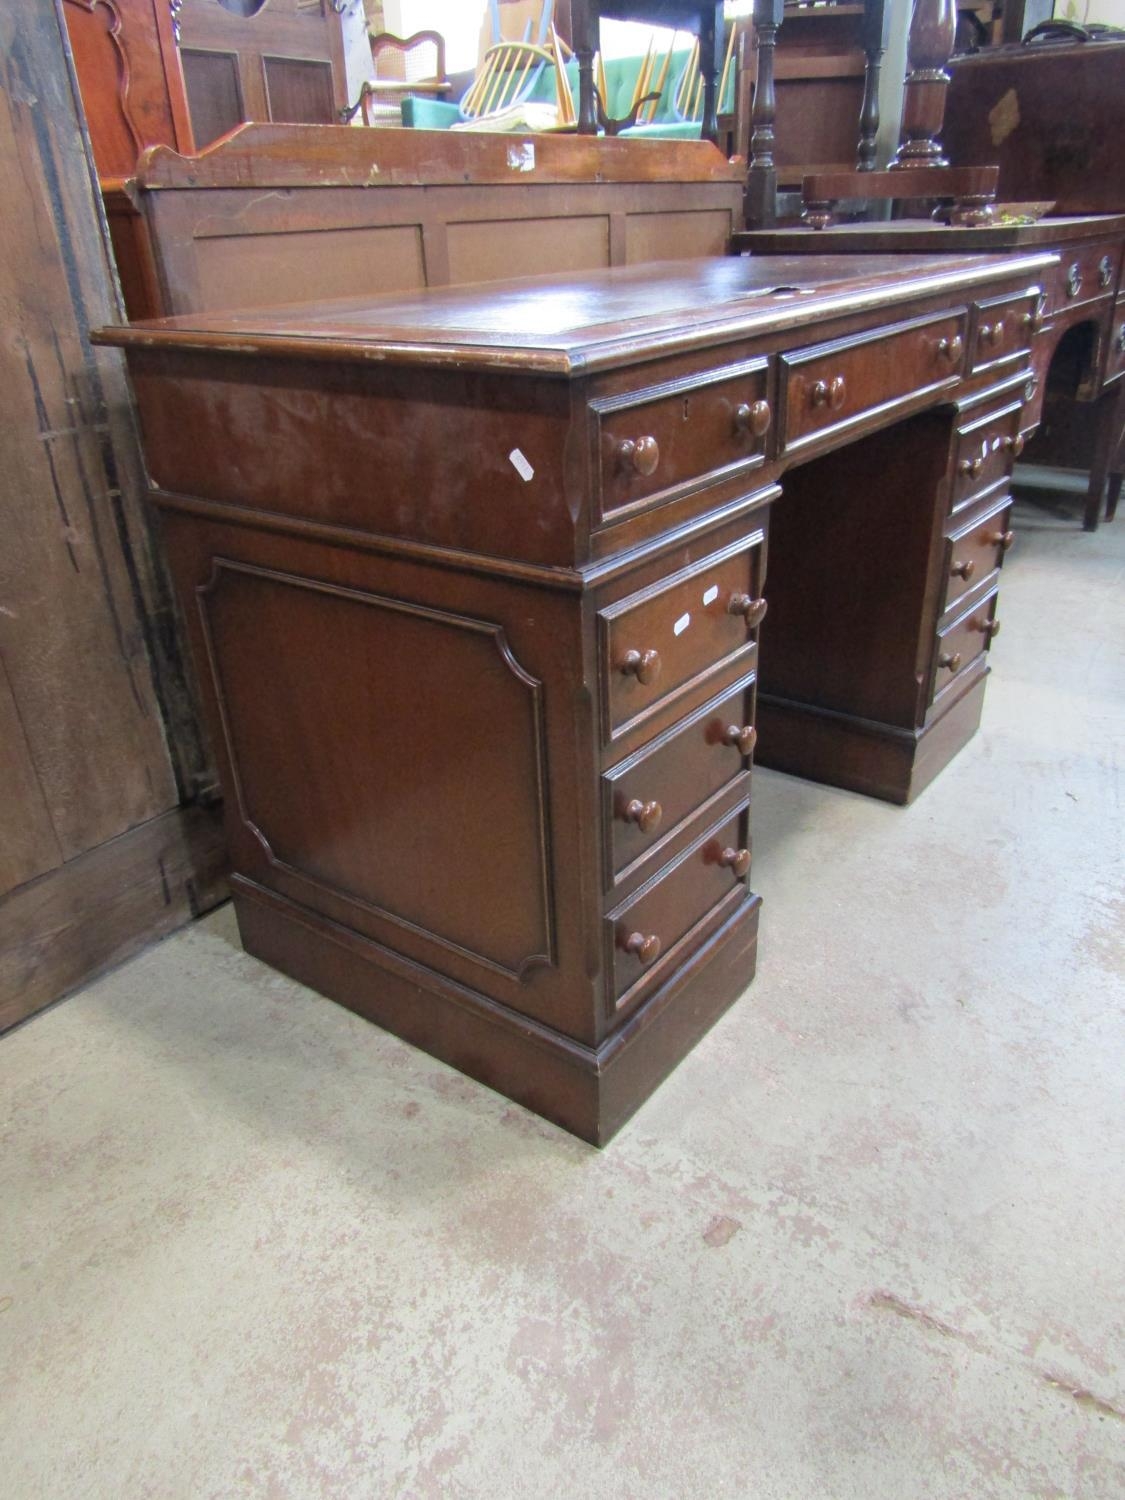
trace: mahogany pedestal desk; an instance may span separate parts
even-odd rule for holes
[[[715,258],[393,296],[181,317],[101,333],[126,349],[149,464],[225,788],[234,898],[246,949],[592,1142],[604,1143],[745,987],[754,970],[760,898],[749,889],[751,761],[758,733],[774,765],[901,802],[914,795],[974,732],[980,713],[1008,520],[1007,481],[1028,378],[1034,314],[1049,257]],[[761,663],[771,711],[755,725],[768,534],[772,576]],[[1000,321],[1009,335],[999,352],[983,335]]]

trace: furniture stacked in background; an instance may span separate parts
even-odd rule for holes
[[[246,948],[591,1141],[603,1144],[752,978],[760,899],[749,889],[751,761],[756,742],[784,769],[898,801],[910,799],[975,731],[981,708],[1007,529],[1002,503],[980,513],[981,492],[1004,496],[1031,364],[1032,322],[1048,258],[713,258],[469,287],[225,312],[199,310],[204,240],[179,259],[186,221],[158,215],[158,256],[191,286],[196,312],[102,337],[126,348],[145,444],[226,794],[235,901]],[[247,188],[182,192],[193,224],[210,222],[225,191],[234,228]],[[668,147],[575,138],[550,142],[607,163]],[[306,259],[306,299],[321,259],[297,228]],[[964,473],[983,438],[984,472]],[[456,139],[502,151],[503,139]]]
[[[244,15],[213,0],[181,0],[177,7],[180,54],[196,145],[200,149],[243,122],[335,123],[349,104],[341,7],[332,0],[268,0],[243,6]]]
[[[424,29],[405,38],[386,32],[371,34],[369,38],[373,76],[364,82],[357,100],[345,113],[349,120],[359,113],[366,126],[398,126],[403,123],[402,106],[406,99],[419,97],[440,99],[450,92],[452,86],[446,74],[445,39],[439,32]]]
[[[1125,75],[1125,45],[1099,43],[1092,47],[1008,47],[953,63],[947,105],[937,96],[919,116],[925,126],[904,142],[897,167],[921,158],[945,164],[938,139],[947,107],[950,124],[944,132],[949,156],[975,164],[956,171],[971,176],[992,159],[1004,201],[1056,200],[1054,215],[1034,224],[989,223],[950,225],[907,219],[813,228],[808,225],[774,228],[770,203],[758,215],[759,225],[736,237],[735,249],[750,254],[949,253],[967,250],[1023,253],[1033,248],[1055,251],[1061,264],[1046,280],[1043,304],[1037,311],[1034,385],[1024,421],[1028,459],[1075,464],[1088,472],[1084,525],[1096,528],[1105,497],[1112,517],[1121,482],[1119,453],[1125,421],[1125,310],[1121,274],[1125,219],[1121,213],[1088,216],[1087,210],[1125,209],[1125,169],[1114,154],[1124,121],[1125,91],[1110,82]],[[918,182],[939,184],[951,174],[927,168],[922,177],[877,173],[880,189],[891,183],[901,197],[921,192]],[[809,177],[805,183],[806,207],[813,224],[824,223],[826,179]],[[864,180],[834,181],[835,196],[861,195]],[[774,189],[752,158],[751,202],[756,178],[764,194]],[[945,62],[937,52],[928,62],[928,72]],[[923,0],[915,7],[915,23],[927,7]],[[947,44],[952,46],[952,16],[948,16]],[[1082,88],[1085,78],[1099,79],[1096,87]],[[759,0],[759,10],[769,9],[773,0]]]

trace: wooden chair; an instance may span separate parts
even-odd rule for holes
[[[555,64],[554,54],[546,48],[529,42],[501,42],[488,49],[475,78],[461,102],[462,119],[472,120],[501,113],[526,100],[540,80],[546,68]]]
[[[422,30],[405,39],[387,32],[370,35],[373,76],[362,85],[358,101],[340,114],[345,123],[361,111],[365,125],[397,126],[401,124],[401,106],[403,98],[420,95],[439,97],[450,90],[451,84],[446,75],[444,37],[436,31]]]

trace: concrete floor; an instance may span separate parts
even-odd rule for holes
[[[152,950],[0,1042],[5,1129],[0,1167],[0,1487],[6,1500],[222,1500],[226,1497],[569,1497],[581,1500],[990,1500],[1120,1500],[1125,1494],[1125,984],[1121,751],[1125,741],[1125,521],[1090,537],[1048,510],[1024,508],[1007,570],[983,732],[909,811],[763,772],[756,774],[755,884],[765,895],[760,973],[750,992],[602,1154],[244,956],[229,907]]]

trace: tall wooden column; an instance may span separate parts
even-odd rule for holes
[[[909,72],[906,79],[901,143],[890,167],[903,169],[924,166],[948,166],[938,138],[944,121],[945,96],[950,80],[945,67],[953,51],[956,25],[956,0],[915,0],[908,41]]]
[[[746,201],[746,223],[749,228],[768,228],[776,224],[776,199],[777,175],[774,157],[776,112],[776,97],[774,83],[774,61],[777,33],[783,18],[783,0],[755,0],[753,14],[756,60],[756,72],[751,122],[750,154]]]

